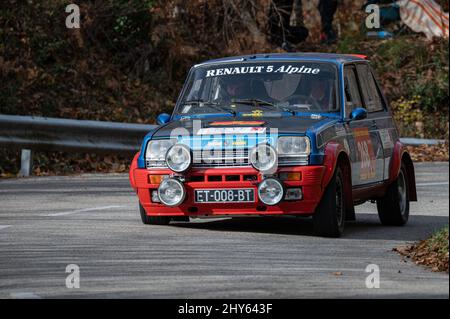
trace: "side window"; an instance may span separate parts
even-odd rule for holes
[[[362,92],[366,108],[368,109],[368,112],[373,112],[380,111],[384,110],[382,98],[379,93],[372,73],[368,65],[366,64],[358,64],[357,69],[359,76]]]
[[[353,109],[358,107],[362,107],[362,102],[358,86],[356,74],[356,70],[354,66],[346,66],[344,70],[344,77],[345,103],[345,107],[346,117],[348,117]]]

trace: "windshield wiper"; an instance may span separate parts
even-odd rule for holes
[[[199,104],[212,105],[216,105],[219,103],[217,102],[209,101],[205,101],[201,99],[194,99],[192,100],[188,100],[183,102],[183,105],[188,104]]]
[[[210,101],[206,101],[199,99],[195,100],[189,100],[182,103],[182,105],[190,104],[203,105],[214,109],[222,112],[226,112],[231,114],[235,116],[236,114],[237,113],[233,110],[231,110],[226,107],[221,105],[217,102]]]
[[[233,103],[244,104],[258,106],[267,106],[269,109],[276,110],[278,111],[279,109],[276,105],[270,102],[264,100],[258,99],[239,99],[235,100],[232,100]]]

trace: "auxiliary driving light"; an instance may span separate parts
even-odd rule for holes
[[[192,162],[192,157],[190,149],[186,145],[180,144],[176,144],[171,147],[168,150],[165,158],[167,166],[173,171],[179,173],[186,172],[184,171],[188,170]]]
[[[158,195],[160,200],[163,204],[167,206],[174,207],[180,205],[184,201],[186,194],[185,188],[181,182],[176,179],[172,178],[168,178],[163,180],[159,186],[158,191]]]
[[[303,196],[302,188],[288,188],[286,191],[285,197],[284,199],[288,201],[300,200],[304,197]]]
[[[161,203],[161,201],[158,194],[158,190],[152,190],[151,193],[151,201],[154,203]]]
[[[277,154],[274,148],[269,145],[265,144],[260,144],[252,148],[249,155],[250,162],[254,168],[264,173],[272,172],[273,173],[277,166],[278,162]]]
[[[282,183],[278,180],[274,178],[266,178],[259,184],[258,189],[258,194],[259,198],[264,204],[269,205],[275,205],[279,203],[283,199],[285,191]]]

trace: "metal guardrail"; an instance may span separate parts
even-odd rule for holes
[[[123,153],[132,152],[138,149],[144,136],[152,129],[156,127],[155,125],[131,124],[125,123],[93,121],[25,116],[0,115],[0,145],[27,149],[53,151],[62,151],[66,150],[70,151],[91,152],[116,152]]]
[[[126,123],[80,120],[26,116],[0,115],[0,147],[5,147],[17,149],[22,149],[21,160],[21,176],[29,176],[32,171],[32,151],[44,150],[49,151],[67,151],[99,153],[103,152],[120,153],[129,153],[136,152],[139,148],[143,138],[150,130],[154,129],[157,125],[130,124]],[[445,141],[438,140],[407,138],[400,138],[403,143],[409,145],[435,145]]]
[[[416,146],[423,145],[436,145],[445,143],[445,140],[441,139],[433,139],[413,138],[400,138],[400,140],[403,144],[408,145]]]
[[[32,170],[32,151],[37,151],[41,150],[50,151],[65,151],[105,153],[131,153],[137,151],[141,144],[143,138],[148,132],[156,127],[155,125],[134,124],[111,122],[64,119],[27,116],[0,115],[0,147],[4,147],[18,149],[22,149],[21,170],[20,175],[25,176],[29,176]]]

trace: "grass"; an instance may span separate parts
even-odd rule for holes
[[[436,232],[427,240],[427,244],[429,251],[434,251],[441,255],[447,255],[446,259],[448,259],[449,247],[449,228],[448,226]]]
[[[394,248],[394,251],[396,251],[402,255],[413,260],[416,264],[430,267],[433,272],[449,272],[449,227],[447,226],[436,232],[430,237],[412,245]]]

